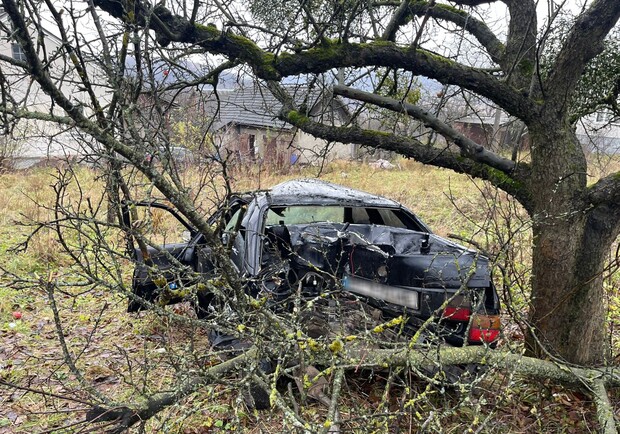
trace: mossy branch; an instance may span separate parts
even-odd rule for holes
[[[405,113],[410,116],[423,122],[426,126],[431,128],[459,147],[464,157],[468,157],[475,161],[486,164],[502,172],[510,178],[510,173],[514,171],[516,164],[514,161],[500,156],[488,150],[468,137],[460,133],[432,114],[428,110],[396,99],[367,92],[341,85],[336,85],[334,88],[334,93],[349,98],[369,103],[388,109],[397,113]]]
[[[613,368],[592,368],[578,367],[524,356],[505,351],[498,351],[482,346],[471,346],[459,348],[451,347],[425,349],[371,350],[345,347],[344,350],[335,355],[330,351],[313,349],[312,357],[318,361],[323,361],[326,366],[336,366],[340,369],[350,369],[368,368],[379,369],[399,367],[418,368],[433,366],[444,367],[465,364],[478,364],[513,373],[535,380],[546,380],[582,391],[591,395],[596,403],[599,422],[605,433],[615,433],[616,427],[606,388],[620,386],[620,378]],[[113,408],[93,407],[87,414],[87,422],[119,421],[118,425],[109,432],[119,433],[141,421],[147,420],[166,408],[176,403],[205,385],[218,381],[249,364],[258,356],[258,349],[253,347],[242,355],[207,369],[200,375],[189,378],[172,393],[153,396],[144,404],[136,406],[120,404]],[[269,394],[272,387],[263,381],[258,382]],[[281,402],[277,402],[279,408],[285,405]]]
[[[433,78],[443,83],[457,85],[485,96],[505,109],[511,114],[525,121],[536,116],[536,106],[519,92],[483,70],[466,66],[426,50],[401,46],[390,41],[380,40],[369,43],[350,43],[342,41],[335,41],[295,53],[282,53],[277,56],[261,48],[248,38],[236,34],[229,30],[222,31],[213,26],[205,26],[193,24],[187,19],[173,14],[161,5],[151,10],[141,3],[137,3],[138,22],[144,26],[148,25],[156,33],[159,43],[164,46],[172,42],[198,45],[206,52],[225,56],[231,60],[241,61],[251,67],[259,79],[280,81],[283,77],[314,73],[324,73],[336,68],[355,67],[382,66],[402,69]],[[126,19],[126,15],[115,0],[95,0],[94,4],[119,19]]]
[[[329,141],[343,143],[354,143],[370,147],[394,152],[422,163],[453,170],[458,173],[468,174],[473,177],[486,180],[514,197],[523,205],[526,210],[531,211],[531,195],[523,179],[527,179],[529,172],[529,167],[525,164],[517,166],[510,175],[487,164],[465,157],[446,148],[428,146],[416,139],[374,130],[363,129],[356,126],[339,126],[325,125],[314,121],[298,111],[288,108],[280,114],[281,119],[316,137]]]

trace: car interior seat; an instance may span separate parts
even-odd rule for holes
[[[292,255],[291,242],[291,237],[289,229],[283,224],[277,224],[279,225],[267,226],[265,230],[265,235],[266,239],[273,250],[273,253],[284,259],[288,259]]]

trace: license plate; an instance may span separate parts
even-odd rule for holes
[[[343,279],[343,287],[348,291],[360,295],[373,298],[401,306],[404,306],[415,310],[419,310],[419,292],[411,289],[392,286],[383,284],[369,280],[351,276],[345,276]]]

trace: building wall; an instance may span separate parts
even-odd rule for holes
[[[238,128],[234,126],[214,134],[214,140],[217,147],[223,150],[222,157],[226,157],[226,149],[230,154],[230,158],[242,164],[250,164],[259,163],[282,169],[295,164],[319,164],[323,161],[331,161],[335,159],[351,159],[357,148],[350,145],[341,143],[329,144],[325,141],[300,131],[276,131],[267,129],[244,127]]]
[[[0,142],[0,154],[10,155],[14,158],[13,167],[26,167],[49,158],[58,159],[70,157],[75,158],[92,152],[91,141],[77,132],[71,131],[53,122],[21,119],[14,125],[10,136],[4,136]],[[53,105],[51,100],[31,77],[18,67],[2,62],[0,66],[10,85],[11,94],[21,107],[33,111],[61,116],[67,116],[58,105]],[[63,93],[73,101],[83,102],[84,114],[92,113],[86,92],[80,90],[76,84],[78,79],[75,69],[68,64],[68,59],[60,58],[50,65],[50,74]],[[13,43],[6,34],[0,34],[0,54],[10,57],[14,56]],[[43,39],[47,53],[56,53],[60,46],[60,40],[45,32]],[[106,96],[103,85],[94,87],[97,96],[103,100]],[[89,67],[91,81],[96,83],[96,69]],[[37,34],[31,29],[32,35]],[[9,19],[4,15],[3,20]]]
[[[228,151],[229,159],[240,164],[254,164],[258,163],[280,168],[288,167],[291,163],[291,156],[296,148],[297,138],[291,131],[277,131],[261,128],[241,127],[233,126],[220,131],[214,135],[214,140],[217,147],[221,149],[220,154],[225,158]]]
[[[301,131],[298,131],[299,140],[296,150],[299,154],[299,162],[305,164],[312,164],[319,163],[323,159],[330,161],[337,159],[349,159],[356,158],[355,152],[355,148],[349,144],[335,143],[330,144],[324,140],[320,139]]]
[[[583,118],[577,123],[576,132],[578,138],[586,150],[593,152],[599,152],[607,154],[620,154],[620,123],[616,122],[609,122],[609,118],[598,113]]]
[[[455,122],[453,125],[454,129],[479,144],[486,145],[489,141],[493,133],[492,126],[488,125],[484,125],[462,122]]]
[[[494,135],[494,129],[492,125],[461,121],[457,121],[452,124],[454,129],[475,142],[492,150],[496,151],[507,148],[511,150],[518,139],[520,149],[526,149],[530,147],[530,140],[529,135],[526,130],[522,130],[519,126],[511,123],[504,123],[500,125],[498,130]],[[519,133],[525,133],[521,137],[517,137]]]

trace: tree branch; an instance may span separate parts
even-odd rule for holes
[[[342,42],[334,42],[297,53],[285,53],[277,57],[264,51],[247,38],[236,35],[229,31],[221,32],[214,26],[191,25],[186,19],[173,15],[161,5],[150,11],[136,1],[137,13],[141,14],[140,22],[155,31],[161,44],[166,45],[172,41],[182,43],[196,44],[212,54],[219,54],[247,63],[260,79],[280,81],[283,77],[303,74],[327,72],[336,68],[351,67],[382,66],[407,70],[416,74],[434,78],[443,83],[456,85],[466,88],[486,97],[502,107],[509,113],[527,122],[536,118],[537,106],[509,85],[498,80],[486,72],[475,68],[467,67],[426,50],[398,46],[392,42],[381,41],[365,44],[353,44]],[[125,12],[115,0],[95,0],[95,4],[119,19],[124,19]],[[147,16],[152,16],[152,20],[145,20]]]
[[[601,179],[596,183],[589,187],[589,195],[588,195],[590,203],[596,206],[601,205],[610,205],[615,206],[620,204],[620,172],[616,172]]]
[[[392,98],[386,97],[340,85],[336,85],[333,89],[335,94],[376,105],[398,113],[405,113],[412,117],[421,120],[426,126],[431,128],[443,136],[449,141],[457,145],[461,150],[462,155],[475,161],[481,163],[486,164],[507,174],[511,173],[516,166],[515,162],[509,159],[504,158],[486,149],[481,145],[461,134],[443,122],[426,110],[421,108]]]
[[[535,70],[536,56],[537,19],[536,8],[536,2],[533,0],[521,0],[519,1],[509,1],[508,5],[510,16],[509,30],[504,57],[500,63],[507,74],[507,81],[517,88],[527,90],[530,86],[533,74]]]
[[[591,382],[591,392],[596,408],[597,416],[600,426],[600,432],[604,434],[617,434],[616,426],[613,407],[610,403],[604,380],[596,379]]]
[[[614,367],[604,368],[585,368],[534,358],[499,350],[493,350],[483,346],[470,346],[466,347],[442,347],[429,351],[404,349],[390,350],[373,349],[372,353],[362,350],[351,350],[348,354],[349,359],[345,362],[354,366],[365,367],[382,366],[387,360],[391,361],[390,366],[410,366],[419,367],[431,364],[441,366],[445,366],[461,364],[480,364],[503,370],[513,371],[533,379],[541,380],[546,379],[565,385],[579,388],[588,387],[591,379],[597,379],[607,386],[612,387],[620,387],[620,377]]]
[[[526,184],[529,174],[529,166],[525,165],[514,166],[510,176],[500,170],[485,164],[471,160],[453,152],[446,148],[440,148],[429,146],[417,140],[389,133],[363,129],[356,126],[349,127],[326,125],[312,120],[302,113],[296,111],[289,96],[277,84],[271,83],[269,87],[273,94],[283,103],[283,108],[279,118],[316,137],[329,141],[344,143],[353,143],[394,152],[425,164],[451,169],[458,173],[464,173],[474,177],[486,180],[513,196],[523,205],[526,210],[531,210],[531,199]]]
[[[92,422],[119,421],[117,426],[109,433],[120,433],[139,422],[148,420],[168,407],[177,403],[203,386],[219,381],[224,377],[256,357],[257,353],[256,348],[250,348],[248,351],[232,359],[206,369],[203,374],[190,377],[178,387],[176,391],[169,393],[157,395],[150,397],[145,404],[138,406],[122,405],[112,408],[106,408],[102,406],[95,406],[86,413],[86,420]]]
[[[308,73],[320,73],[337,67],[364,67],[372,65],[398,68],[435,79],[445,84],[456,85],[473,91],[488,98],[505,109],[509,113],[527,122],[535,117],[538,110],[537,106],[509,85],[498,80],[488,72],[462,65],[426,50],[399,46],[391,42],[379,41],[366,44],[349,44],[335,43],[328,47],[321,47],[294,54],[284,54],[275,59],[274,66],[282,76],[298,75]]]
[[[424,1],[403,1],[384,33],[383,39],[393,41],[398,27],[406,24],[415,16],[424,16],[425,14],[433,18],[450,22],[458,26],[467,31],[475,37],[487,51],[493,61],[501,65],[505,47],[485,23],[475,18],[465,11],[456,9],[447,5],[441,4],[436,4],[432,5],[428,2]]]
[[[453,0],[452,3],[463,6],[478,6],[484,4],[488,4],[495,3],[501,1],[505,2],[508,0]]]
[[[605,387],[620,387],[620,378],[612,368],[598,369],[589,369],[532,358],[504,351],[493,350],[483,346],[468,346],[463,348],[445,347],[429,349],[407,349],[389,350],[347,349],[335,356],[330,350],[313,350],[311,357],[327,366],[334,366],[334,361],[339,369],[348,369],[398,367],[420,368],[429,367],[442,367],[465,364],[479,364],[504,371],[513,372],[535,380],[547,380],[581,390],[594,396],[596,402],[599,421],[606,432],[615,432],[615,423],[606,393]],[[98,422],[118,420],[120,424],[111,432],[119,433],[139,422],[147,420],[166,408],[178,402],[200,387],[220,380],[257,356],[257,348],[252,348],[245,353],[221,364],[208,368],[203,374],[188,378],[175,392],[150,398],[145,404],[135,407],[122,405],[115,408],[93,407],[87,414],[87,421]],[[268,383],[260,382],[264,388],[269,389]]]
[[[23,69],[27,69],[29,65],[25,62],[20,61],[8,56],[1,54],[0,55],[0,60],[1,62],[13,65]]]
[[[5,114],[11,115],[18,119],[38,120],[68,126],[74,126],[75,122],[72,118],[65,116],[61,116],[43,112],[33,111],[24,109],[14,110],[9,109],[6,107],[0,106],[0,113]]]
[[[221,54],[232,60],[237,60],[248,64],[254,71],[257,76],[266,79],[280,79],[281,75],[272,65],[274,56],[262,50],[250,39],[237,35],[230,31],[223,32],[218,30],[215,25],[192,24],[188,19],[173,14],[160,4],[151,9],[144,1],[136,0],[131,15],[135,15],[136,22],[140,25],[155,31],[158,41],[162,46],[166,46],[172,42],[196,44],[212,54]],[[94,0],[93,3],[116,18],[127,21],[128,12],[122,4],[113,0]]]
[[[395,11],[387,25],[381,38],[393,42],[395,39],[396,33],[400,27],[408,22],[411,15],[409,12],[412,2],[411,0],[402,0]]]
[[[551,105],[557,102],[556,110],[564,112],[569,108],[561,102],[565,100],[565,95],[572,94],[582,74],[587,63],[603,50],[603,41],[620,17],[620,2],[616,0],[596,0],[591,5],[589,9],[580,16],[569,33],[568,37],[559,54],[549,77],[544,84],[546,94]]]

